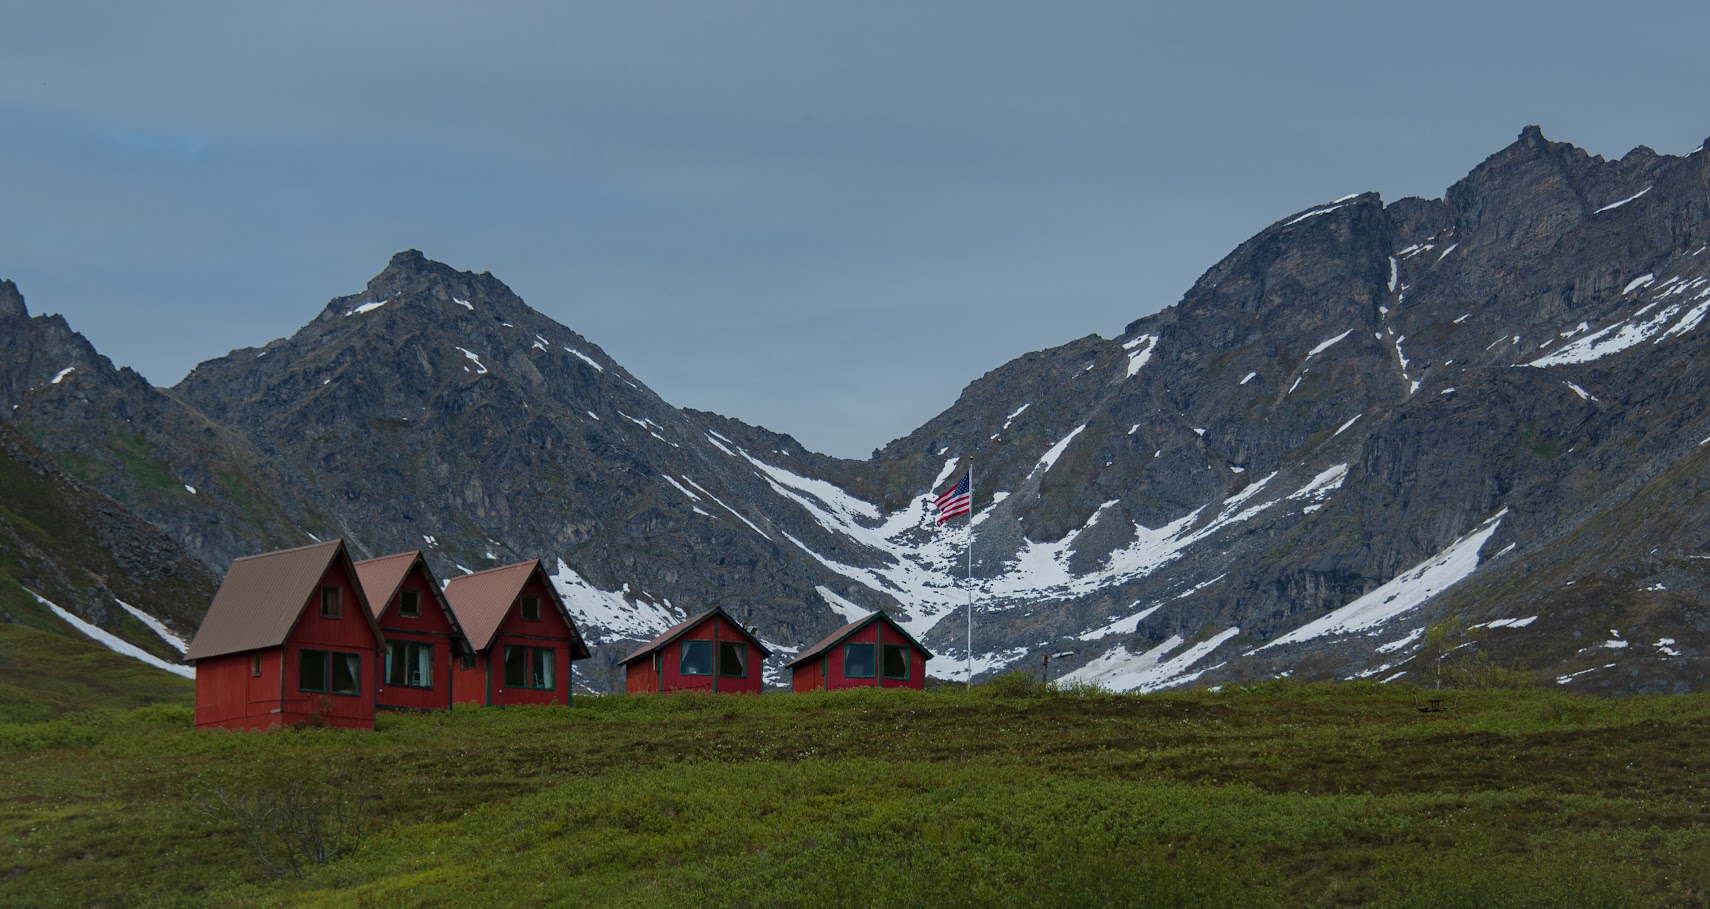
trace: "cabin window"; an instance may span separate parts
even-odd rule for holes
[[[681,675],[712,675],[712,642],[703,641],[683,641],[680,646],[680,656],[679,671]]]
[[[663,653],[660,651],[655,651],[652,658],[653,670],[656,674],[662,672],[663,658]]]
[[[432,688],[433,644],[408,641],[390,641],[388,645],[385,670],[385,684],[390,686]]]
[[[539,648],[505,645],[504,650],[504,679],[507,688],[517,688],[547,690],[554,689],[555,650],[548,648]]]
[[[474,670],[476,663],[476,654],[472,651],[463,653],[461,667],[466,670]]]
[[[874,645],[870,643],[846,644],[844,650],[844,669],[843,674],[845,678],[873,678],[875,674],[874,657]]]
[[[358,654],[302,649],[299,658],[299,690],[346,695],[355,695],[359,693],[360,671],[360,658]]]
[[[718,675],[725,677],[747,677],[746,644],[735,642],[720,642],[719,653]]]
[[[522,621],[533,622],[540,622],[540,598],[535,596],[525,596],[520,598],[520,613]]]
[[[335,586],[322,586],[320,590],[320,613],[321,618],[337,619],[341,617],[340,589]]]
[[[420,616],[420,591],[406,590],[400,593],[399,612],[401,617],[416,618]]]
[[[251,673],[252,677],[259,677],[262,673],[262,656],[259,652],[252,654],[251,660]]]
[[[883,649],[883,656],[882,673],[884,678],[903,680],[909,678],[909,649],[907,645],[895,644],[884,644]]]

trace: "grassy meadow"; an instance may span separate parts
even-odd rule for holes
[[[0,905],[11,906],[1222,906],[1672,906],[1710,903],[1710,696],[1592,699],[1539,690],[1458,693],[1442,712],[1419,712],[1423,691],[1401,686],[1288,684],[1143,696],[1050,691],[1012,679],[970,690],[851,692],[753,697],[578,697],[574,706],[382,716],[375,732],[305,729],[256,734],[193,731],[188,707],[165,705],[75,714],[44,722],[0,723]],[[285,817],[327,855],[289,866]]]

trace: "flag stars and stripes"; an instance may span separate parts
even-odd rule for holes
[[[940,524],[956,516],[969,513],[971,509],[972,492],[971,467],[953,487],[937,496],[934,503],[938,513],[936,523]]]

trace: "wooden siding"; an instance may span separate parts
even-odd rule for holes
[[[808,662],[794,667],[792,674],[792,691],[799,692],[818,690],[824,688],[824,675],[825,657],[821,656]]]
[[[195,722],[198,728],[221,728],[247,730],[264,729],[284,722],[278,711],[281,705],[281,648],[232,654],[197,661]],[[260,657],[261,675],[253,674],[254,659]]]
[[[834,690],[863,687],[905,688],[924,689],[926,655],[883,620],[878,620],[856,631],[830,648],[818,659],[795,668],[798,678],[805,670],[823,675],[820,683],[812,687]],[[874,677],[850,677],[844,675],[845,644],[876,644],[874,651]],[[883,679],[882,644],[900,644],[907,648],[909,654],[908,679]],[[793,684],[794,690],[813,690],[803,688],[798,684]]]
[[[654,655],[650,655],[645,658],[629,663],[626,668],[626,694],[654,693],[660,691],[661,674],[654,669]]]
[[[452,623],[441,607],[441,600],[418,563],[406,574],[399,588],[380,614],[379,622],[388,641],[408,641],[430,644],[433,648],[431,687],[386,686],[384,675],[385,660],[381,659],[375,679],[377,708],[382,709],[447,709],[452,705],[454,653],[456,636]],[[405,591],[417,592],[420,605],[420,617],[412,618],[399,614],[399,604]]]
[[[474,669],[459,669],[453,672],[454,700],[460,704],[502,705],[523,704],[571,704],[572,668],[570,657],[571,630],[551,602],[545,586],[537,574],[524,586],[504,617],[488,649],[477,654]],[[553,651],[554,689],[505,688],[503,656],[506,645],[549,649]],[[520,612],[520,599],[526,596],[539,597],[540,612],[539,621],[523,621]]]
[[[303,604],[280,604],[282,609],[295,609],[298,617],[282,647],[222,655],[196,661],[196,722],[198,727],[261,730],[272,726],[314,721],[344,727],[373,729],[375,681],[380,643],[373,634],[368,615],[341,560],[334,560]],[[360,663],[356,694],[347,696],[299,690],[300,653],[304,649],[356,654]],[[319,610],[321,586],[334,586],[340,590],[341,613],[338,619],[321,618]],[[261,674],[254,675],[254,656],[261,655]]]
[[[361,600],[357,596],[354,578],[347,574],[341,561],[335,560],[305,603],[300,606],[300,616],[284,648],[284,696],[281,713],[285,723],[324,722],[333,726],[372,729],[374,724],[377,658],[383,644],[375,639]],[[345,695],[302,691],[300,687],[300,652],[305,649],[358,654],[359,673],[356,695]],[[321,617],[319,607],[321,586],[336,586],[340,591],[340,618],[330,619]]]
[[[655,690],[672,691],[702,691],[722,693],[744,693],[759,694],[762,689],[762,661],[758,652],[742,629],[716,611],[663,647],[663,682]],[[709,675],[684,675],[681,671],[682,644],[687,641],[736,642],[746,645],[748,659],[745,677],[717,676],[717,645],[713,647],[713,673]]]

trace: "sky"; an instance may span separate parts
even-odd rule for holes
[[[294,333],[333,297],[356,292],[401,249],[502,279],[535,308],[588,337],[667,400],[787,432],[815,451],[860,458],[947,408],[971,381],[1017,356],[1096,333],[1114,338],[1128,322],[1175,303],[1200,275],[1245,239],[1281,217],[1356,191],[1434,197],[1529,125],[1609,158],[1641,145],[1682,155],[1710,136],[1702,58],[1710,3],[1430,3],[859,2],[225,3],[74,4],[0,1],[0,277],[16,280],[33,313],[60,312],[104,354],[165,387],[198,362]]]

